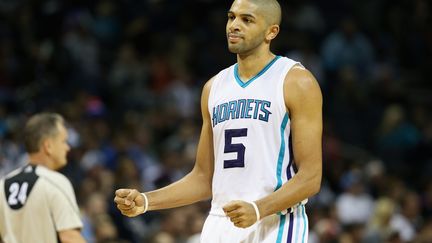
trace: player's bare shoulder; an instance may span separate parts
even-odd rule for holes
[[[321,90],[319,84],[311,72],[302,66],[296,64],[287,74],[285,78],[284,85],[284,97],[286,106],[289,110],[293,108],[309,102],[317,103],[318,105],[322,103],[322,97]]]
[[[211,89],[213,82],[216,77],[217,76],[214,76],[206,82],[202,90],[201,99],[201,108],[203,116],[206,114],[209,116],[209,112],[207,110],[208,103],[211,91]]]
[[[215,80],[216,76],[214,76],[211,78],[205,83],[202,91],[203,95],[206,95],[208,97],[209,94],[212,86],[213,81]]]

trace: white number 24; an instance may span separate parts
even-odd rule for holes
[[[16,182],[15,182],[10,185],[9,190],[10,194],[8,198],[8,204],[12,206],[15,205],[17,205],[19,201],[22,204],[23,206],[27,198],[27,194],[28,184],[27,182],[22,183],[21,187],[20,184]]]

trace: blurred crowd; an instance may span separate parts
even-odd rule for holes
[[[26,119],[37,111],[55,111],[63,115],[68,122],[71,150],[68,157],[69,163],[62,171],[73,183],[84,222],[83,233],[89,243],[114,242],[196,243],[210,205],[208,201],[181,208],[148,213],[142,217],[128,218],[119,214],[113,203],[113,193],[116,188],[131,187],[145,192],[166,185],[184,176],[193,166],[201,124],[199,101],[203,84],[220,70],[234,63],[236,59],[226,48],[225,27],[230,1],[202,0],[150,0],[146,1],[130,0],[61,1],[57,0],[0,0],[0,176],[27,162],[20,139],[20,132]],[[432,242],[432,86],[431,80],[432,56],[431,2],[426,0],[351,0],[347,1],[290,0],[281,2],[284,16],[280,34],[273,44],[273,52],[301,61],[318,79],[324,95],[324,133],[323,142],[324,174],[321,192],[307,203],[311,243],[351,242],[386,243],[410,242],[423,243]]]

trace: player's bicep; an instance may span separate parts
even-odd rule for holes
[[[205,85],[202,92],[201,101],[201,108],[203,123],[202,127],[199,141],[197,149],[196,164],[195,162],[194,172],[198,173],[202,176],[205,176],[209,183],[211,183],[213,172],[214,167],[213,166],[214,155],[213,150],[213,137],[212,130],[211,121],[208,109],[208,101],[212,80],[209,80]]]
[[[299,170],[298,172],[307,178],[313,178],[318,181],[321,181],[322,161],[322,95],[318,83],[310,72],[302,68],[294,68],[290,73],[286,80],[284,88],[284,94],[287,108],[289,112],[291,121],[292,143],[294,155],[294,160]]]

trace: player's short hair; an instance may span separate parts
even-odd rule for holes
[[[62,116],[56,113],[40,113],[32,116],[27,122],[24,128],[23,133],[23,140],[25,148],[28,153],[34,153],[39,151],[43,140],[49,137],[54,136],[59,132],[58,125],[65,125],[64,119]]]
[[[262,13],[269,25],[280,25],[282,17],[282,12],[281,7],[278,1],[276,0],[248,0],[257,5],[258,5]]]

